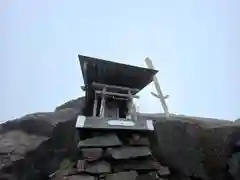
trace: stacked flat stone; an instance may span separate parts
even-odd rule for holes
[[[76,166],[76,171],[74,174],[66,176],[64,179],[69,180],[146,180],[144,179],[151,180],[161,179],[160,176],[169,175],[169,170],[157,163],[153,157],[149,148],[149,142],[147,137],[143,135],[138,134],[134,134],[125,132],[120,134],[117,132],[100,135],[98,134],[94,136],[80,141],[78,145],[79,151],[79,159]]]

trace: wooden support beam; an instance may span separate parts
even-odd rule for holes
[[[136,108],[134,103],[133,100],[134,96],[132,95],[131,91],[128,91],[128,94],[130,98],[129,102],[130,100],[129,104],[128,108],[129,108],[131,118],[134,120],[137,120]]]
[[[97,108],[98,102],[97,95],[95,92],[94,99],[94,103],[93,112],[93,116],[96,117],[97,115]]]
[[[100,117],[104,117],[105,105],[105,99],[106,101],[105,96],[106,88],[103,88],[103,91],[101,92],[102,98],[101,96],[102,99],[101,100],[100,113]]]
[[[112,96],[117,96],[130,98],[131,97],[127,94],[120,93],[110,92],[105,91],[105,92],[98,90],[94,91],[98,94],[102,94]],[[133,98],[137,98],[138,100],[139,96],[135,95],[132,95]]]
[[[94,82],[93,81],[92,86],[96,88],[101,88],[101,89],[105,87],[107,88],[116,89],[122,90],[129,91],[129,90],[133,92],[138,92],[139,90],[140,89],[132,88],[125,87],[112,85],[103,84]]]
[[[160,98],[160,96],[153,92],[151,92],[152,95],[157,98]],[[164,99],[168,99],[169,97],[169,95],[165,95],[164,98]]]
[[[158,94],[157,93],[157,97],[160,97],[157,99],[159,99],[165,114],[167,115],[165,116],[169,116],[169,113],[167,105],[165,100],[166,98],[163,94],[161,89],[160,86],[159,82],[156,76],[156,74],[153,78],[153,80],[156,90]],[[148,57],[146,58],[145,59],[146,64],[149,69],[154,69],[154,67],[152,62]]]

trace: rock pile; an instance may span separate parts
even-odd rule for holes
[[[143,180],[147,179],[150,180],[155,180],[161,178],[167,178],[170,174],[169,169],[159,164],[152,155],[151,151],[149,148],[149,142],[146,134],[134,134],[131,132],[117,133],[109,132],[106,134],[100,133],[92,133],[92,137],[80,140],[78,144],[79,152],[79,158],[76,164],[73,163],[71,167],[66,171],[58,171],[58,173],[52,174],[51,178],[54,180],[58,180],[62,179],[71,180],[79,179],[84,180]]]
[[[128,146],[127,140],[124,140],[126,134],[116,134],[122,145],[111,147],[112,149],[101,147],[95,147],[89,150],[90,147],[81,147],[84,139],[79,144],[79,149],[77,149],[77,143],[74,139],[75,135],[75,126],[77,115],[82,114],[82,109],[84,98],[80,98],[70,101],[56,108],[55,112],[37,113],[31,114],[15,120],[0,124],[0,180],[48,180],[50,173],[52,178],[59,180],[68,174],[73,179],[79,179],[79,173],[77,170],[77,161],[87,154],[97,160],[86,160],[87,164],[92,164],[103,160],[110,164],[112,177],[116,177],[123,179],[126,174],[135,176],[137,172],[137,180],[151,179],[146,171],[132,170],[122,164],[123,160],[114,158],[118,157],[121,147]],[[140,118],[145,119],[156,119],[155,132],[149,136],[150,146],[151,152],[160,163],[170,169],[171,175],[164,177],[164,179],[173,180],[239,180],[239,148],[238,143],[240,139],[240,125],[239,121],[234,122],[191,117],[184,117],[174,116],[167,120],[160,114],[155,115],[149,114],[139,114]],[[145,158],[131,157],[128,163],[130,164],[134,162],[134,167],[146,168],[147,164],[136,163]],[[87,172],[82,172],[81,175],[86,177],[86,175],[97,176]],[[115,169],[124,168],[119,174]],[[133,146],[139,148],[143,146],[137,145]],[[119,149],[116,154],[115,148]],[[165,171],[163,167],[159,170]],[[94,155],[90,152],[94,150]],[[152,160],[151,156],[146,156]],[[163,176],[163,172],[159,173]],[[135,139],[134,137],[129,139]]]

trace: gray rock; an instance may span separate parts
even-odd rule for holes
[[[240,148],[240,141],[239,139],[236,143],[236,147],[239,148]]]
[[[109,148],[107,150],[107,154],[111,155],[113,157],[111,158],[118,159],[124,159],[135,158],[140,157],[147,156],[151,155],[151,152],[149,148],[147,147],[138,147],[124,146],[126,147]]]
[[[77,152],[76,142],[74,141],[75,131],[74,132],[75,118],[66,122],[58,123],[52,131],[51,136],[41,136],[34,133],[28,133],[18,125],[20,124],[27,123],[23,126],[30,130],[33,122],[35,125],[35,120],[22,121],[14,121],[12,122],[18,124],[17,126],[11,124],[11,126],[7,126],[7,129],[3,128],[3,130],[0,134],[2,138],[0,141],[0,150],[5,151],[4,153],[0,153],[0,174],[5,171],[6,168],[11,168],[10,174],[18,179],[24,179],[28,180],[35,179],[39,178],[43,176],[43,179],[50,174],[56,171],[59,166],[59,164],[63,159],[67,157],[74,156]],[[33,127],[32,131],[39,130]],[[47,121],[42,121],[44,126]],[[10,128],[15,127],[12,129]]]
[[[69,176],[64,179],[65,180],[95,180],[95,177],[94,176],[84,175],[72,175],[74,176]]]
[[[110,173],[111,171],[111,167],[109,163],[105,161],[99,161],[92,163],[88,164],[86,169],[84,170],[88,173],[95,174],[103,174]]]
[[[240,138],[240,122],[228,122],[220,120],[205,119],[202,123],[201,118],[182,116],[172,116],[167,120],[162,116],[149,114],[139,117],[145,119],[153,119],[157,121],[155,125],[155,136],[150,138],[150,144],[154,154],[157,159],[172,170],[174,170],[173,174],[179,173],[184,174],[184,177],[195,177],[199,179],[218,180],[224,180],[229,179],[228,167],[227,164],[232,152],[232,148]],[[0,135],[5,141],[0,140],[0,164],[7,164],[12,171],[11,176],[17,179],[24,179],[29,180],[38,178],[43,174],[48,175],[56,171],[63,158],[68,157],[74,158],[79,151],[76,148],[76,143],[74,138],[75,132],[75,123],[77,114],[82,113],[82,107],[79,106],[81,100],[77,99],[74,103],[67,104],[57,109],[56,112],[38,113],[31,114],[15,120],[4,123],[0,125]],[[24,133],[19,135],[27,139],[32,139],[31,136],[36,136],[36,143],[40,139],[40,144],[35,146],[35,141],[30,140],[31,143],[17,143],[13,146],[6,145],[10,134],[15,131],[20,131]],[[5,170],[0,168],[0,175]],[[31,156],[27,155],[32,151]],[[47,139],[42,141],[42,137]]]
[[[70,108],[64,108],[66,109],[61,109],[55,112],[45,112],[35,113],[29,114],[24,116],[17,120],[20,122],[21,122],[23,125],[25,120],[26,121],[28,122],[29,120],[33,121],[37,121],[38,122],[37,124],[33,122],[30,123],[36,126],[33,127],[37,128],[36,125],[42,126],[40,125],[45,122],[52,124],[52,129],[53,129],[55,125],[59,123],[68,121],[74,119],[72,118],[76,118],[79,113],[79,110],[74,109]],[[27,127],[27,124],[25,127],[27,131],[31,130],[26,128],[30,126],[30,124],[29,123]],[[81,107],[78,108],[81,110]],[[40,119],[40,123],[39,121]]]
[[[25,154],[30,151],[35,149],[36,148],[43,142],[49,138],[45,137],[32,135],[29,135],[22,131],[16,130],[13,131],[10,131],[0,135],[0,160],[1,164],[0,165],[0,169],[6,165],[10,165],[11,163],[24,158]]]
[[[228,165],[229,167],[229,172],[234,179],[235,180],[239,180],[240,174],[240,152],[233,154],[229,159]]]
[[[151,174],[147,174],[143,173],[145,174],[139,174],[136,179],[137,180],[156,180],[157,178],[155,175]]]
[[[12,169],[12,172],[8,170],[12,177],[18,177],[15,179],[36,179],[43,175],[44,177],[56,171],[59,164],[66,156],[74,156],[77,152],[75,137],[75,123],[78,115],[82,110],[82,105],[75,108],[61,108],[55,112],[46,112],[34,113],[23,116],[23,117],[0,124],[0,173],[5,172],[5,168]]]
[[[67,108],[69,109],[62,109],[56,112],[45,112],[35,113],[29,114],[17,119],[10,121],[4,122],[6,123],[1,124],[0,134],[2,134],[6,133],[10,131],[19,130],[31,135],[39,136],[43,136],[50,137],[57,124],[70,121],[77,118],[78,113],[75,109],[71,109]]]
[[[86,161],[84,160],[78,160],[77,163],[77,171],[80,173],[85,171],[86,167]]]
[[[139,136],[139,137],[136,135],[134,135],[130,140],[129,144],[134,145],[144,146],[148,146],[150,144],[148,138],[146,137]]]
[[[100,148],[85,148],[81,149],[82,156],[88,161],[93,161],[97,160],[102,157],[103,153],[103,150]]]
[[[137,176],[137,173],[134,171],[130,171],[128,172],[122,172],[106,175],[106,176],[105,180],[135,180]]]
[[[126,160],[123,162],[117,163],[117,164],[113,166],[114,172],[126,171],[131,170],[157,170],[156,162],[152,160]]]
[[[119,138],[118,138],[116,134],[105,134],[107,135],[92,137],[94,138],[89,138],[85,140],[79,142],[78,145],[79,148],[96,147],[111,147],[118,146],[122,145],[122,143]]]
[[[77,110],[81,115],[83,111],[81,110],[84,110],[80,107],[84,107],[85,99],[85,97],[81,97],[79,98],[68,101],[65,103],[57,107],[56,106],[55,112],[63,109],[73,109]]]
[[[64,179],[64,177],[77,175],[79,173],[75,170],[77,169],[72,168],[64,167],[66,168],[61,168],[57,170],[57,171],[53,173],[48,176],[51,180],[57,180]]]
[[[171,172],[170,171],[168,167],[164,166],[159,165],[161,166],[157,169],[159,169],[158,172],[161,176],[166,176],[170,175]]]
[[[229,178],[229,175],[227,167],[228,157],[231,156],[232,148],[240,136],[240,125],[235,123],[222,122],[221,120],[202,121],[193,119],[188,120],[183,118],[177,119],[173,117],[169,120],[163,118],[158,120],[155,124],[155,137],[150,138],[151,147],[153,155],[161,162],[165,165],[172,168],[188,177],[193,177],[201,179],[216,180],[225,180]]]

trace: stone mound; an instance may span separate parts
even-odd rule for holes
[[[152,154],[154,155],[162,167],[167,167],[172,174],[165,177],[165,179],[174,180],[237,180],[240,176],[240,157],[239,152],[240,126],[240,122],[235,122],[216,120],[209,120],[199,118],[179,116],[173,116],[167,120],[161,115],[152,117],[156,120],[155,127],[155,131],[149,140]],[[0,180],[45,180],[57,172],[65,173],[69,171],[77,160],[78,151],[75,139],[75,123],[77,116],[82,113],[82,109],[84,98],[79,98],[57,107],[54,112],[36,113],[25,116],[21,118],[6,122],[0,125]],[[119,179],[152,179],[151,174],[138,176],[135,172],[128,168],[135,163],[134,167],[142,168],[142,164],[131,161],[125,168],[121,165],[116,168],[123,168],[124,172],[112,174],[106,180]],[[78,179],[92,179],[92,177],[72,175],[71,180]],[[151,114],[139,114],[140,118],[148,119],[151,118]],[[116,157],[120,154],[111,149],[109,153]],[[95,149],[94,156],[96,159],[101,151]],[[84,154],[92,154],[87,149]]]

